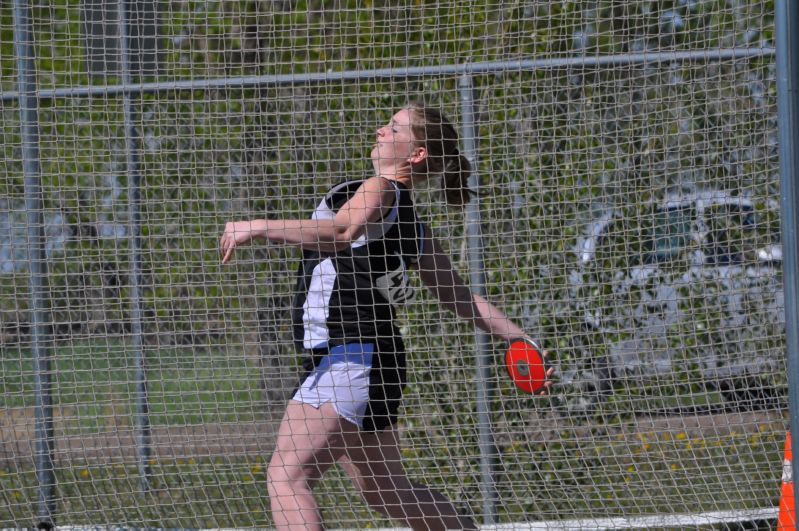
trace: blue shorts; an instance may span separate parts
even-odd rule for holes
[[[304,364],[308,370],[293,397],[294,400],[318,408],[329,401],[341,417],[367,431],[382,430],[396,422],[405,380],[404,348],[397,352],[395,341],[372,343],[349,343],[312,351],[311,356]]]

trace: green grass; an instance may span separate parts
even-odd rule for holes
[[[80,464],[59,468],[56,472],[57,484],[58,525],[95,525],[170,528],[260,527],[272,525],[266,488],[264,458],[258,456],[247,460],[231,460],[224,457],[153,460],[150,488],[147,492],[140,491],[139,476],[135,467],[118,464],[99,466]],[[35,473],[29,469],[0,469],[0,528],[32,526],[37,514]],[[318,486],[320,506],[328,522],[348,522],[352,525],[377,522],[377,518],[358,497],[344,487],[340,473],[332,470]]]
[[[252,421],[259,418],[259,410],[253,406],[261,403],[260,375],[257,362],[217,349],[168,348],[155,350],[149,347],[146,351],[146,376],[151,425],[156,426],[182,426],[207,423]],[[134,353],[130,345],[119,342],[87,342],[62,345],[52,349],[51,378],[53,385],[53,402],[57,414],[81,429],[100,429],[109,424],[116,426],[132,422],[136,399],[136,374]],[[0,409],[32,408],[35,404],[34,383],[34,367],[30,351],[19,349],[4,352],[0,364]]]
[[[756,413],[747,421],[721,430],[693,428],[656,429],[632,418],[584,419],[550,432],[542,443],[536,430],[547,429],[544,402],[503,397],[504,410],[497,413],[499,464],[495,480],[499,497],[499,522],[684,513],[770,507],[777,505],[786,420],[772,415],[759,422]],[[151,489],[140,492],[140,476],[132,461],[101,463],[61,459],[56,462],[58,524],[174,528],[262,527],[271,525],[265,483],[266,454],[237,457],[206,455],[151,459]],[[147,351],[151,418],[153,426],[182,427],[257,420],[263,415],[257,363],[234,352],[172,348]],[[53,350],[54,402],[61,421],[57,435],[84,434],[132,423],[134,363],[130,347],[121,341],[65,344]],[[429,413],[406,418],[403,453],[410,476],[437,488],[478,515],[482,509],[479,452],[472,418],[434,414],[438,406],[424,383],[415,382],[409,390],[407,405]],[[31,462],[13,458],[0,461],[0,528],[33,525],[37,512],[37,482]],[[388,526],[371,513],[340,473],[332,470],[315,490],[327,522],[332,527]],[[29,352],[5,350],[0,365],[0,412],[30,411],[33,401],[33,368]]]
[[[510,446],[502,453],[503,471],[499,476],[500,522],[710,511],[769,507],[779,503],[779,458],[775,466],[772,455],[781,442],[773,433],[732,434],[704,441],[679,431],[673,435],[649,433],[636,438],[635,442],[619,439],[589,445],[572,440],[552,444],[550,449]],[[254,456],[248,459],[196,458],[153,460],[151,490],[141,493],[136,467],[120,464],[97,466],[76,463],[57,469],[59,524],[107,524],[117,526],[174,528],[261,527],[271,525],[265,482],[266,456]],[[318,500],[328,524],[335,527],[389,526],[371,513],[340,473],[333,469],[316,489]],[[34,472],[30,468],[9,467],[0,469],[0,527],[31,525],[36,515],[36,485]],[[471,499],[472,510],[479,514],[482,504],[475,484],[462,493],[452,483],[451,463],[441,462],[433,469],[419,452],[406,450],[411,475],[435,485],[456,500]],[[738,490],[755,479],[773,486],[755,493]]]

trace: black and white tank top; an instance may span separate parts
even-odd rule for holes
[[[421,253],[424,227],[417,219],[410,190],[401,183],[390,181],[396,190],[392,208],[379,220],[368,225],[365,233],[345,249],[330,253],[304,250],[303,259],[298,271],[298,278],[292,313],[295,343],[306,349],[323,348],[355,341],[399,336],[394,321],[396,308],[414,298],[414,289],[409,285],[408,266],[417,261]],[[347,202],[362,184],[362,180],[339,183],[327,193],[312,215],[312,219],[332,219],[340,207]]]

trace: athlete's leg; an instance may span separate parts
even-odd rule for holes
[[[277,435],[276,448],[267,470],[267,481],[273,518],[279,530],[300,530],[307,531],[323,529],[320,512],[311,491],[313,485],[334,462],[343,454],[345,434],[355,432],[357,427],[339,417],[331,403],[325,403],[319,409],[293,400],[288,405]]]
[[[362,432],[346,435],[347,450],[345,455],[340,458],[339,462],[368,503],[376,510],[392,518],[403,522],[413,529],[426,531],[455,529],[476,530],[477,528],[472,518],[458,515],[457,511],[453,504],[439,492],[420,484],[410,481],[404,471],[401,461],[398,436],[394,428],[390,427],[380,432]]]

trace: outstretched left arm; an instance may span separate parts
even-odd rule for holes
[[[433,293],[443,306],[462,318],[472,321],[474,325],[495,337],[508,341],[515,338],[527,337],[526,333],[514,323],[500,310],[481,296],[473,293],[465,284],[461,277],[454,269],[448,256],[444,253],[439,243],[430,235],[424,243],[425,251],[418,261],[417,266],[422,282]]]
[[[423,283],[438,299],[444,307],[452,311],[461,317],[472,321],[476,326],[495,337],[508,341],[519,338],[529,338],[529,336],[500,310],[481,296],[471,292],[457,272],[453,268],[450,260],[433,237],[429,235],[424,243],[425,250],[416,265]],[[547,371],[542,395],[547,394],[553,384],[552,378],[555,373],[555,367],[550,367]],[[542,354],[548,357],[548,352],[544,350]]]

